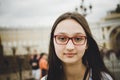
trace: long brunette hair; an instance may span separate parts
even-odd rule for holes
[[[65,80],[65,75],[64,71],[62,67],[62,61],[56,56],[53,40],[54,32],[56,28],[56,27],[58,24],[59,23],[63,20],[68,19],[73,19],[79,23],[83,28],[86,34],[87,38],[87,43],[88,47],[82,59],[83,64],[87,66],[91,69],[92,69],[92,79],[95,80],[101,80],[102,75],[101,72],[105,72],[109,74],[110,74],[105,66],[100,54],[100,52],[98,46],[96,42],[93,38],[88,24],[86,20],[81,14],[77,13],[74,13],[68,12],[63,14],[59,17],[58,17],[53,26],[51,30],[50,41],[49,48],[48,63],[49,68],[48,73],[47,80]]]

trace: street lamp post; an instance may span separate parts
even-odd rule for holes
[[[80,13],[84,16],[87,16],[89,14],[88,11],[91,13],[93,6],[90,4],[89,6],[85,6],[84,2],[85,4],[84,0],[80,0],[82,1],[78,9],[78,7],[75,8],[76,13],[77,11],[78,13],[80,9]]]

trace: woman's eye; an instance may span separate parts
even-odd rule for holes
[[[77,42],[80,41],[81,41],[84,39],[81,37],[77,37],[73,39]]]
[[[66,37],[62,37],[62,36],[57,39],[60,41],[66,41],[68,39]]]

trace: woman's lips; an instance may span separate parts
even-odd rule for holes
[[[71,58],[72,57],[77,54],[75,53],[64,53],[64,55]]]

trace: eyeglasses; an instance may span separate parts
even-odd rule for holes
[[[65,35],[55,35],[54,37],[57,44],[62,45],[66,45],[69,41],[71,39],[74,45],[81,45],[85,44],[86,40],[86,36],[79,36],[69,37]]]

